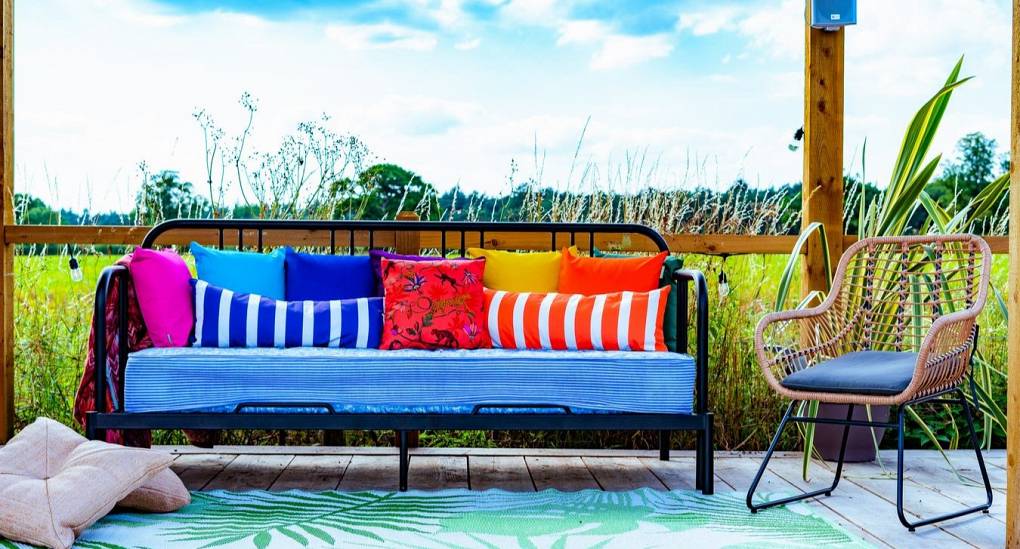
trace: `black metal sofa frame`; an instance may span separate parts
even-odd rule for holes
[[[671,431],[697,431],[695,486],[705,494],[713,494],[713,417],[708,401],[708,306],[706,282],[702,272],[686,269],[674,272],[679,285],[677,351],[688,353],[690,284],[694,284],[695,300],[696,373],[694,406],[691,414],[622,413],[616,414],[573,414],[562,406],[538,403],[532,407],[556,409],[558,413],[484,414],[477,407],[472,414],[339,414],[328,404],[311,403],[271,404],[275,408],[320,406],[327,413],[251,413],[244,411],[260,403],[243,403],[232,413],[169,412],[125,413],[122,391],[114,401],[115,411],[109,413],[89,412],[85,431],[90,439],[102,438],[105,429],[395,430],[399,439],[399,488],[407,490],[408,462],[408,431],[435,430],[651,430],[659,432],[659,459],[669,460]],[[240,249],[263,250],[266,236],[319,234],[317,242],[274,242],[299,246],[318,246],[332,253],[356,254],[358,249],[375,248],[378,242],[387,246],[409,235],[438,235],[437,250],[444,256],[458,249],[462,257],[468,245],[496,247],[496,242],[486,242],[486,234],[524,233],[547,239],[551,250],[567,244],[584,246],[593,253],[598,239],[638,236],[650,241],[649,250],[669,251],[665,238],[647,226],[628,224],[377,221],[201,220],[177,219],[153,227],[140,246],[151,249],[161,237],[174,231],[189,238],[199,233],[217,235],[220,250],[228,237]],[[96,365],[107,365],[105,304],[113,284],[125,284],[129,276],[126,268],[112,265],[101,272],[96,291],[94,320]],[[106,367],[96,369],[96,410],[106,410],[109,373]],[[118,339],[126,342],[127,291],[120,291]],[[119,345],[119,364],[126,365],[128,352],[125,345]],[[448,239],[457,244],[448,247]]]

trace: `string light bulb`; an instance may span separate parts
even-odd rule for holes
[[[800,143],[803,139],[804,135],[804,130],[802,126],[796,130],[791,141],[788,145],[788,149],[792,152],[798,151],[800,147]]]
[[[73,282],[81,282],[83,279],[83,273],[80,267],[79,263],[75,257],[71,257],[69,261],[70,277]]]
[[[720,299],[725,299],[730,293],[730,287],[728,283],[728,278],[724,270],[720,268],[718,279],[718,292]]]

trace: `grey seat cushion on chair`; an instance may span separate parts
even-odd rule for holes
[[[859,351],[821,362],[811,367],[795,372],[782,380],[781,385],[788,389],[801,391],[862,394],[871,395],[895,395],[901,393],[910,384],[915,368],[918,354],[910,352],[878,351]]]

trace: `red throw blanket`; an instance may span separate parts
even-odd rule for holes
[[[118,338],[119,312],[117,305],[120,291],[119,284],[113,284],[109,292],[105,306],[107,365],[110,376],[105,411],[110,412],[114,411],[113,400],[110,395],[119,394],[122,377],[122,366],[119,362],[119,351],[121,343]],[[90,330],[83,375],[76,393],[73,413],[76,420],[84,427],[87,412],[95,410],[95,335],[93,322],[90,326]],[[128,338],[127,344],[130,352],[148,348],[153,346],[146,329],[136,297],[133,283],[128,277],[128,312],[127,316]],[[147,430],[106,430],[105,441],[129,446],[146,447],[151,446],[151,432]],[[192,445],[210,447],[218,441],[219,431],[184,431]],[[128,266],[131,260],[131,254],[127,254],[117,261],[117,265]]]

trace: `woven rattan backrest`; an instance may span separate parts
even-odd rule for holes
[[[991,255],[987,244],[978,237],[970,235],[933,236],[887,237],[865,239],[850,247],[841,260],[835,278],[832,299],[832,312],[844,320],[843,325],[851,332],[843,339],[846,351],[863,350],[919,351],[933,322],[950,313],[979,309],[983,307],[989,282]],[[960,333],[962,339],[970,338],[970,333]]]

